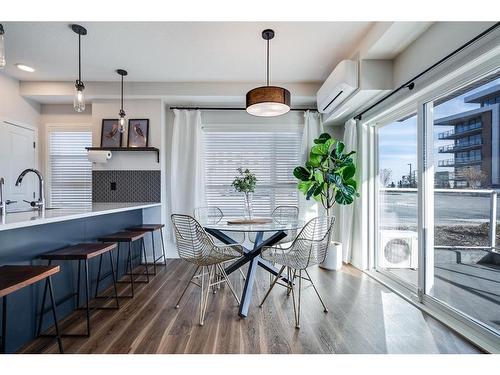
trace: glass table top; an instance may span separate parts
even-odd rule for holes
[[[200,224],[207,229],[213,229],[222,231],[243,232],[274,232],[300,229],[305,225],[305,221],[291,218],[280,218],[279,220],[271,218],[266,218],[260,217],[255,219],[267,219],[271,222],[263,224],[231,224],[227,222],[229,221],[243,218],[228,218],[224,217],[218,222],[209,219],[200,221]]]

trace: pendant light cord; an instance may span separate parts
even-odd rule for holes
[[[269,86],[269,44],[270,42],[268,38],[267,43],[267,86]]]
[[[79,33],[78,37],[79,51],[78,57],[79,75],[79,84],[81,84],[81,36]]]
[[[123,90],[124,80],[123,75],[121,75],[121,112],[123,112]]]

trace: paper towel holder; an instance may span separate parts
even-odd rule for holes
[[[92,151],[96,150],[117,152],[155,152],[156,154],[157,161],[159,164],[160,160],[159,149],[155,147],[86,147],[87,152],[92,150]]]

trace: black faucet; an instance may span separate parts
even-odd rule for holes
[[[39,199],[36,201],[24,201],[28,203],[33,207],[37,208],[40,212],[44,210],[45,206],[44,180],[43,176],[42,175],[38,170],[29,168],[29,169],[23,170],[17,179],[15,185],[18,186],[20,185],[24,177],[27,173],[31,172],[37,175],[39,182]]]

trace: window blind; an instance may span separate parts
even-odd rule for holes
[[[49,202],[52,207],[58,207],[62,208],[71,207],[84,207],[92,205],[92,163],[88,161],[86,147],[92,147],[92,131],[71,131],[55,130],[49,132],[49,179],[50,184],[49,189]]]
[[[207,204],[220,207],[226,216],[239,216],[243,213],[244,201],[243,194],[235,191],[231,184],[237,174],[237,167],[248,168],[255,174],[258,180],[256,190],[253,196],[253,211],[255,216],[269,216],[273,209],[280,205],[298,205],[297,181],[293,176],[293,169],[302,162],[300,154],[302,131],[299,127],[288,130],[273,130],[259,131],[244,131],[249,127],[235,126],[213,127],[205,130],[205,164],[206,192]]]

